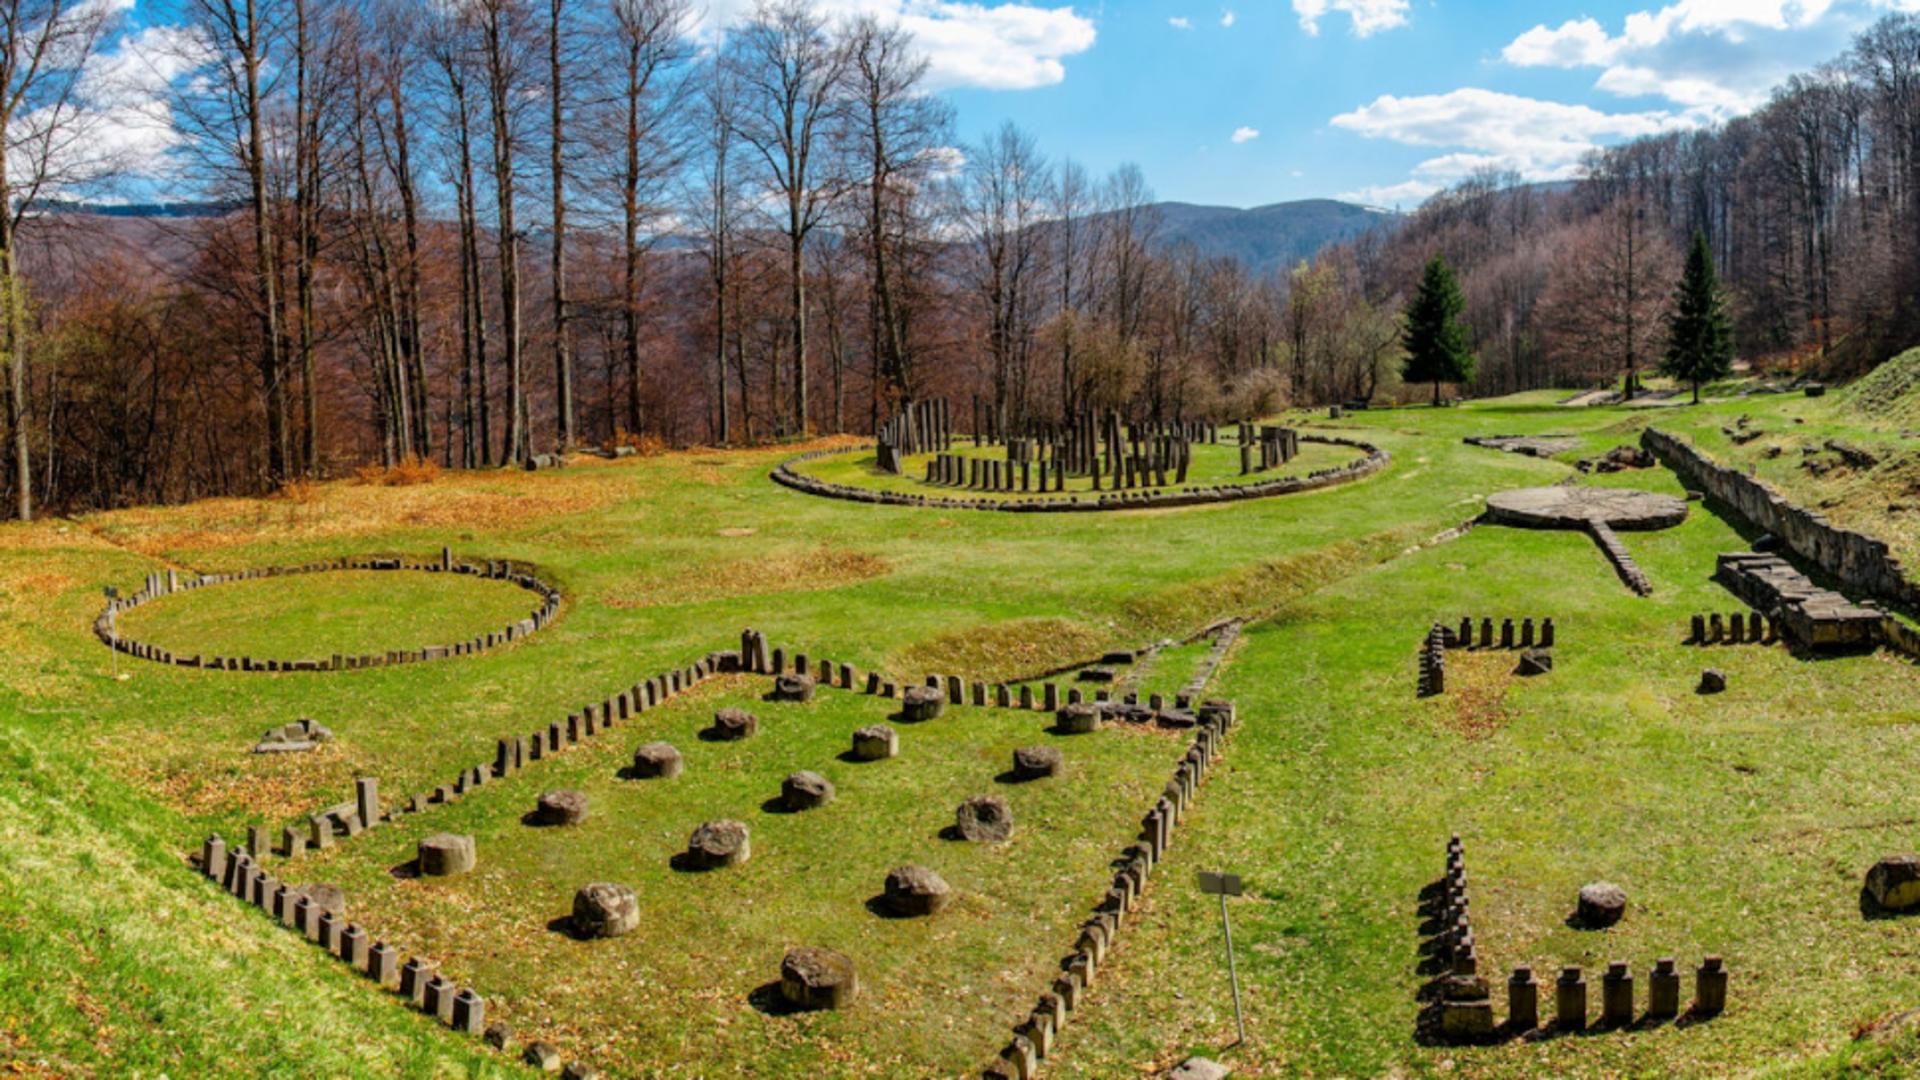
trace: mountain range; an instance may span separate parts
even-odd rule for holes
[[[1398,223],[1402,214],[1331,199],[1310,199],[1271,204],[1247,209],[1169,201],[1151,205],[1159,220],[1158,241],[1164,248],[1187,244],[1204,257],[1236,258],[1256,276],[1280,272],[1328,246],[1350,240],[1371,229]],[[234,211],[235,206],[206,203],[170,202],[143,204],[50,203],[44,207],[48,212],[130,219],[206,219]]]

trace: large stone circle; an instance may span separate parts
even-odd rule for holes
[[[175,571],[150,572],[142,589],[130,595],[111,598],[94,623],[94,634],[104,645],[134,657],[184,667],[231,671],[268,672],[314,672],[352,670],[470,655],[525,637],[546,626],[558,612],[562,594],[526,569],[505,561],[455,562],[451,552],[444,549],[436,561],[418,562],[386,557],[342,557],[329,561],[285,567],[263,567],[229,573],[180,577]],[[406,571],[463,575],[507,581],[537,595],[541,602],[522,620],[464,641],[372,654],[277,659],[250,656],[186,655],[120,635],[116,619],[122,613],[162,597],[237,581],[337,571]]]
[[[1688,508],[1684,499],[1643,490],[1572,485],[1558,485],[1497,492],[1487,498],[1487,518],[1494,523],[1527,528],[1586,529],[1595,521],[1616,530],[1654,530],[1674,527],[1686,519]]]
[[[1339,436],[1301,434],[1298,441],[1348,447],[1363,453],[1361,457],[1342,466],[1242,483],[1194,484],[1119,491],[1082,492],[1070,497],[1011,494],[1000,497],[935,495],[903,492],[826,481],[797,467],[826,456],[873,451],[872,444],[848,447],[831,447],[812,451],[784,462],[773,471],[772,479],[781,485],[807,494],[872,504],[960,510],[985,510],[1015,512],[1088,512],[1193,506],[1278,496],[1322,489],[1362,479],[1383,469],[1392,461],[1389,453],[1371,444]]]

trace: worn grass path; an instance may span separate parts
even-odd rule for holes
[[[1582,536],[1483,529],[1429,548],[1423,542],[1474,515],[1487,492],[1565,477],[1568,466],[1463,446],[1460,435],[1571,431],[1587,454],[1632,438],[1647,412],[1555,409],[1543,394],[1462,408],[1370,414],[1339,425],[1392,451],[1391,468],[1354,486],[1223,507],[1052,518],[870,507],[794,494],[765,479],[787,452],[702,451],[541,473],[449,477],[420,489],[323,485],[305,502],[231,500],[0,529],[0,801],[0,1060],[52,1075],[484,1075],[518,1070],[398,1006],[191,876],[180,860],[197,834],[273,821],[346,795],[353,775],[373,772],[390,793],[440,781],[508,731],[526,731],[651,672],[732,641],[743,624],[866,667],[1005,678],[1161,637],[1181,637],[1226,614],[1256,615],[1217,683],[1240,702],[1246,724],[1093,1000],[1068,1029],[1058,1076],[1127,1076],[1205,1046],[1253,1075],[1689,1075],[1872,1068],[1893,1076],[1914,1042],[1856,1052],[1850,1031],[1920,997],[1920,923],[1864,920],[1856,907],[1860,874],[1876,855],[1920,846],[1909,776],[1920,762],[1914,668],[1877,657],[1804,664],[1777,650],[1688,651],[1676,644],[1688,612],[1734,605],[1708,578],[1713,553],[1740,543],[1731,527],[1699,509],[1680,530],[1626,538],[1657,590],[1635,599]],[[87,628],[105,583],[130,587],[161,564],[213,570],[370,551],[429,554],[445,543],[463,555],[530,560],[569,597],[562,619],[524,644],[467,660],[337,675],[218,675],[123,661],[121,681]],[[1416,890],[1436,875],[1448,831],[1465,837],[1483,951],[1494,965],[1631,962],[1720,951],[1734,972],[1733,1011],[1710,1024],[1462,1050],[1413,1041]],[[1478,693],[1414,701],[1415,646],[1429,619],[1466,613],[1555,615],[1563,636],[1552,676],[1507,684],[1490,671]],[[1212,910],[1188,886],[1193,869],[1239,869],[1252,887],[1235,908],[1254,1041],[1222,1053],[1231,1026]],[[1595,937],[1560,926],[1575,887],[1598,876],[1626,885],[1636,906],[1619,930]],[[312,758],[260,760],[243,753],[262,730],[302,714],[329,722],[343,738]],[[691,1021],[651,1068],[703,1076]],[[1729,671],[1729,693],[1698,700],[1692,680],[1708,661]],[[326,611],[324,590],[293,605],[315,615],[261,632],[312,633]],[[1677,490],[1655,470],[1601,479]],[[1718,428],[1713,407],[1657,416]],[[765,1022],[741,1001],[728,1024]],[[862,1073],[853,1059],[822,1071]]]

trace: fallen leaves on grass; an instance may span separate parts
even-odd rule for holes
[[[1447,687],[1444,699],[1447,705],[1441,712],[1442,722],[1453,732],[1467,739],[1482,739],[1499,731],[1512,718],[1506,701],[1507,690],[1516,678],[1515,669],[1519,653],[1505,650],[1473,651],[1451,650],[1446,655]]]

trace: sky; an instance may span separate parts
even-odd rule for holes
[[[815,0],[828,17],[867,11],[904,23],[929,55],[931,84],[953,102],[963,145],[1010,120],[1031,133],[1048,157],[1075,159],[1096,175],[1135,162],[1160,199],[1244,207],[1319,196],[1405,209],[1483,166],[1513,169],[1532,180],[1571,179],[1587,150],[1648,134],[1712,124],[1753,109],[1787,76],[1839,56],[1855,33],[1891,11],[1920,11],[1920,0],[1683,0],[1660,7],[1630,0],[1104,0],[1067,4],[1041,0]],[[136,67],[130,57],[158,54],[169,41],[165,0],[90,0],[127,11],[126,29],[95,60],[102,69]],[[753,0],[706,0],[702,34],[743,18]],[[118,135],[158,151],[170,140],[163,124],[148,123]]]

